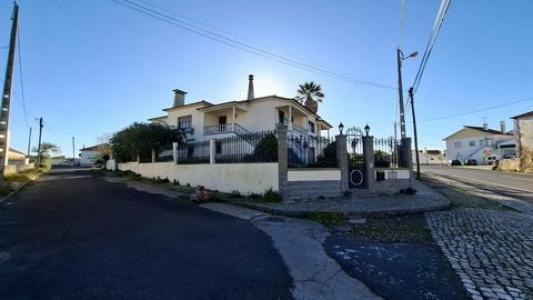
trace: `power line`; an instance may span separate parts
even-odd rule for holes
[[[528,97],[530,98],[526,98],[519,100],[508,102],[493,106],[461,113],[452,115],[438,117],[424,120],[420,121],[422,122],[427,122],[441,120],[453,118],[471,114],[487,111],[496,109],[516,104],[531,101],[533,101],[533,97]]]
[[[127,0],[112,0],[118,4],[159,20],[204,37],[243,51],[293,67],[302,69],[327,76],[333,78],[363,85],[386,89],[393,90],[397,88],[383,84],[359,79],[339,73],[335,71],[291,58],[265,50],[238,40],[191,23],[172,15],[172,13],[167,10],[158,7],[158,10]]]
[[[451,0],[442,0],[441,5],[433,26],[432,32],[429,39],[417,73],[414,81],[412,85],[413,89],[413,95],[417,90],[419,85],[433,48],[441,28],[445,17],[450,5]]]
[[[22,68],[21,49],[20,51],[21,46],[20,39],[20,27],[18,30],[17,40],[18,44],[17,50],[18,54],[19,74],[20,82],[21,94],[23,110],[24,118],[27,127],[30,127],[27,116],[27,111],[25,98],[23,77]]]

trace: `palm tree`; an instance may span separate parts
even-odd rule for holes
[[[324,95],[319,84],[315,84],[312,80],[311,82],[306,82],[302,85],[301,83],[298,88],[297,93],[296,99],[310,110],[315,113],[317,112],[318,108],[318,102],[323,102]]]

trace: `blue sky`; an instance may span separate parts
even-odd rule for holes
[[[285,65],[235,49],[132,11],[110,0],[78,1],[53,1],[21,0],[20,31],[22,66],[28,122],[34,127],[33,146],[36,142],[37,123],[33,120],[42,115],[46,121],[42,140],[58,144],[66,155],[71,156],[71,137],[75,135],[78,148],[96,143],[100,136],[120,129],[133,122],[161,115],[161,109],[171,105],[173,88],[188,90],[187,101],[206,100],[214,103],[244,98],[249,72],[256,76],[256,95],[274,94],[293,97],[299,83],[312,80],[321,84],[327,97],[318,112],[333,125],[363,126],[368,122],[374,136],[392,136],[398,96],[395,91],[344,81]],[[508,129],[512,124],[508,117],[533,109],[533,100],[499,109],[436,121],[424,121],[433,118],[457,114],[533,96],[533,58],[533,40],[531,36],[533,2],[525,0],[453,1],[416,97],[419,123],[420,144],[429,148],[443,148],[442,138],[465,125],[481,125],[484,116],[491,127],[497,128],[500,120],[506,120]],[[395,87],[397,81],[395,50],[398,41],[400,1],[284,1],[278,0],[190,1],[150,0],[161,6],[247,39],[249,43],[285,55],[289,55],[361,79]],[[436,0],[407,0],[403,52],[424,50],[440,1]],[[18,63],[12,102],[11,145],[25,152],[27,147],[28,129],[23,112]],[[8,46],[12,1],[0,1],[0,46]],[[405,61],[404,82],[406,87],[412,82],[420,60]],[[2,82],[8,50],[2,47],[0,59]]]

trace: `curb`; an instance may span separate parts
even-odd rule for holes
[[[315,213],[319,212],[328,213],[339,214],[347,216],[377,217],[383,217],[403,215],[416,214],[420,213],[444,210],[451,208],[451,201],[447,200],[447,204],[438,205],[430,207],[421,208],[405,209],[400,209],[383,211],[369,212],[341,212],[323,211],[319,210],[311,211],[295,210],[289,211],[277,208],[266,207],[249,203],[237,202],[228,202],[234,205],[257,210],[274,215],[278,215],[290,217],[300,218],[304,216],[309,213]]]
[[[28,180],[20,185],[14,190],[10,193],[4,197],[0,199],[0,203],[3,203],[7,201],[11,198],[28,184],[31,182],[32,182],[32,180]]]

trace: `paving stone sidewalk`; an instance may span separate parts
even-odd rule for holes
[[[533,217],[528,215],[510,211],[502,211],[472,208],[426,213],[426,220],[437,243],[461,279],[465,287],[473,299],[533,299]]]

